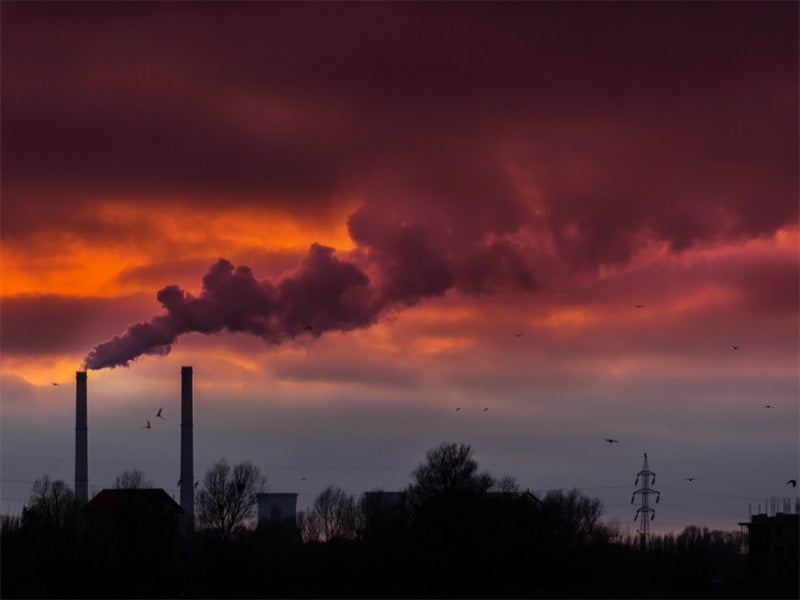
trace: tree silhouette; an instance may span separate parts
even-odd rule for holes
[[[230,539],[234,530],[252,516],[257,500],[257,494],[266,490],[266,478],[262,476],[260,470],[250,462],[246,461],[231,468],[227,461],[223,458],[209,468],[203,480],[203,487],[196,493],[196,518],[201,527],[218,532],[226,542]]]
[[[414,481],[407,490],[410,506],[417,508],[439,496],[446,496],[485,494],[494,485],[495,481],[488,472],[478,472],[478,463],[472,456],[472,450],[469,445],[452,443],[443,443],[425,453],[426,460],[411,473]]]
[[[28,505],[22,509],[21,526],[18,530],[4,531],[0,556],[2,560],[1,597],[76,597],[75,587],[78,583],[78,566],[85,557],[82,544],[84,530],[80,504],[70,486],[62,480],[51,480],[46,474],[34,482]]]
[[[150,489],[154,487],[153,481],[147,480],[146,481],[144,473],[140,470],[135,468],[129,471],[125,470],[115,478],[114,488],[119,489]]]
[[[51,481],[47,475],[43,476],[34,482],[30,499],[30,505],[23,510],[23,523],[35,522],[40,525],[61,528],[76,517],[79,507],[72,489],[62,480]]]
[[[326,541],[334,539],[353,539],[356,534],[356,506],[353,496],[346,494],[340,487],[333,485],[328,485],[317,497],[309,511],[305,513],[302,523],[304,541]]]
[[[360,537],[364,540],[389,544],[396,544],[408,524],[408,515],[406,507],[406,495],[402,493],[387,493],[381,490],[375,490],[364,494],[357,506],[357,525]]]
[[[515,477],[510,475],[505,475],[494,481],[489,491],[510,494],[515,494],[520,492],[520,489]]]
[[[566,493],[560,490],[548,492],[541,504],[544,518],[553,536],[553,543],[570,550],[580,546],[586,546],[609,542],[616,534],[613,528],[601,522],[602,512],[602,503],[597,499],[586,496],[574,489]]]

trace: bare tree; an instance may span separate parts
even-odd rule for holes
[[[30,504],[23,512],[23,521],[32,521],[61,528],[69,518],[77,514],[78,506],[74,492],[63,480],[50,481],[48,475],[44,475],[34,482],[30,499]]]
[[[203,488],[197,492],[195,502],[197,520],[201,527],[218,531],[225,540],[229,540],[234,530],[252,516],[257,500],[257,494],[266,490],[266,479],[252,462],[246,461],[231,468],[227,461],[223,458],[212,466],[207,472],[203,481]]]
[[[154,483],[150,480],[146,480],[144,473],[140,470],[135,468],[130,471],[126,470],[116,477],[114,488],[119,489],[149,489],[154,487]]]
[[[309,511],[303,517],[303,538],[307,541],[325,541],[335,539],[350,539],[356,536],[356,504],[353,497],[347,494],[339,487],[329,484],[317,497]]]
[[[451,443],[443,443],[426,453],[426,461],[418,466],[412,473],[415,482],[407,489],[410,505],[418,507],[436,496],[449,496],[467,494],[485,494],[494,484],[494,480],[488,472],[478,472],[478,463],[472,456],[472,451],[470,445]]]
[[[309,512],[303,511],[299,511],[296,516],[297,522],[297,526],[301,533],[302,541],[305,543],[320,541],[321,535],[317,519]]]
[[[509,494],[516,494],[520,492],[520,489],[515,477],[510,475],[505,475],[494,481],[490,489],[491,492],[495,492]]]

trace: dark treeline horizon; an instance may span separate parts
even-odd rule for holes
[[[410,597],[554,598],[601,597],[631,598],[690,597],[727,598],[797,597],[797,578],[765,578],[751,568],[748,555],[741,552],[741,533],[691,525],[679,533],[652,534],[645,549],[637,536],[622,536],[618,526],[602,522],[602,503],[576,490],[550,492],[541,497],[520,489],[512,476],[495,477],[479,468],[468,445],[443,443],[428,452],[414,472],[400,502],[385,503],[389,495],[367,494],[359,501],[333,484],[323,490],[312,505],[289,520],[265,522],[251,528],[256,493],[264,491],[265,480],[249,462],[231,468],[224,459],[210,469],[197,492],[196,532],[179,536],[178,531],[141,518],[99,532],[88,507],[79,506],[68,484],[45,477],[35,483],[30,503],[19,518],[4,517],[0,533],[2,569],[0,580],[2,598],[225,598]],[[114,484],[120,491],[153,488],[142,472],[125,471]]]

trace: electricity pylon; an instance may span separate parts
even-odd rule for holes
[[[639,485],[639,479],[642,478],[642,487],[634,492],[631,499],[632,505],[638,493],[641,499],[641,506],[637,509],[634,521],[638,518],[641,522],[637,532],[640,536],[640,546],[642,550],[646,550],[649,538],[649,524],[653,519],[655,515],[655,510],[649,507],[649,498],[650,494],[656,494],[656,504],[660,499],[660,492],[649,487],[655,483],[655,473],[649,470],[647,455],[645,452],[644,457],[642,470],[636,476],[635,485]]]

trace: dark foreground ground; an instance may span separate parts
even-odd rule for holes
[[[531,539],[480,540],[466,531],[447,539],[430,530],[396,532],[390,536],[305,544],[266,532],[244,532],[226,541],[212,535],[197,535],[173,548],[156,545],[119,543],[115,549],[99,553],[83,538],[63,532],[36,532],[20,528],[2,535],[2,598],[384,598],[798,598],[798,568],[781,578],[754,571],[747,555],[732,545],[715,542],[710,534],[659,545],[644,553],[633,544],[616,541],[592,544],[538,543]]]

